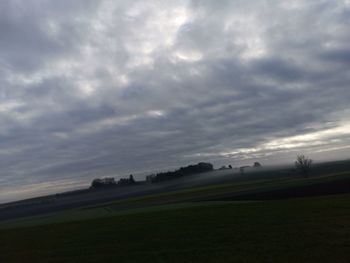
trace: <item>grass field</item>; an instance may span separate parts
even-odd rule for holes
[[[226,183],[128,199],[63,211],[52,214],[12,220],[0,223],[0,262],[188,262],[350,262],[350,193],[310,197],[263,201],[202,201],[229,195],[236,198],[252,195],[258,196],[261,192],[288,191],[292,189],[314,189],[305,187],[316,187],[349,182],[350,172],[330,173],[308,178],[275,177]]]
[[[350,262],[350,194],[322,197],[263,202],[212,204],[201,206],[181,207],[165,210],[142,212],[82,221],[0,230],[0,262]]]

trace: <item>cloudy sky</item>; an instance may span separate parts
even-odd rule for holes
[[[222,164],[245,165],[257,160],[265,164],[292,163],[297,153],[304,153],[316,160],[345,159],[350,157],[350,0],[287,1],[267,0],[223,0],[219,1],[203,0],[135,1],[59,0],[8,0],[0,3],[0,202],[85,186],[95,177],[115,176],[167,169],[200,161],[210,161],[217,166]]]

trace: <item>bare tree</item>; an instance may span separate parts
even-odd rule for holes
[[[311,171],[312,165],[313,160],[304,155],[297,155],[297,159],[295,162],[295,166],[298,171],[304,176],[307,177]]]

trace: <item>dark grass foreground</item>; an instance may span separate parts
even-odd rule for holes
[[[4,230],[0,230],[0,262],[157,262],[345,262],[350,262],[350,195],[339,195],[313,198],[234,204],[230,203],[127,215],[83,221]]]
[[[327,181],[305,185],[290,186],[283,188],[279,189],[269,190],[264,189],[262,190],[244,194],[240,193],[236,193],[228,194],[222,196],[218,198],[214,198],[211,200],[221,201],[253,200],[273,200],[293,198],[308,197],[328,195],[341,194],[350,193],[350,178],[344,178],[342,179],[338,179],[331,181]]]

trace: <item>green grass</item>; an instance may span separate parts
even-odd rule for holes
[[[350,172],[342,172],[340,173],[329,174],[305,178],[304,177],[296,176],[259,179],[250,180],[250,179],[234,182],[224,183],[198,187],[188,189],[173,191],[165,193],[140,197],[132,198],[125,200],[120,200],[92,206],[85,207],[84,209],[99,208],[109,206],[107,207],[130,206],[157,205],[172,203],[195,201],[232,193],[250,192],[251,193],[258,192],[262,190],[266,191],[292,187],[299,186],[309,185],[317,183],[322,183],[349,178],[350,178]]]
[[[23,262],[183,262],[338,262],[350,262],[350,194],[273,201],[245,202],[190,202],[198,199],[230,193],[250,192],[285,188],[332,181],[350,177],[350,172],[329,174],[308,178],[285,177],[281,178],[265,178],[207,186],[111,202],[95,206],[88,206],[46,215],[0,222],[0,263]]]
[[[306,178],[300,177],[289,177],[266,179],[259,179],[225,183],[199,187],[146,196],[132,198],[105,203],[97,205],[80,207],[80,208],[68,210],[51,214],[11,220],[4,222],[0,222],[0,229],[27,226],[31,226],[63,222],[76,221],[104,217],[153,211],[160,210],[164,210],[210,204],[210,202],[192,202],[199,200],[210,200],[210,198],[216,198],[226,194],[253,193],[278,189],[286,189],[290,187],[309,185],[317,183],[324,183],[349,178],[350,172],[344,172],[342,173],[330,174],[319,176]]]
[[[124,215],[138,214],[159,211],[164,211],[185,208],[204,206],[208,206],[233,203],[231,204],[239,204],[251,202],[252,201],[235,201],[231,202],[223,201],[212,201],[210,202],[195,202],[177,203],[165,205],[143,206],[145,207],[122,209],[124,210],[115,209],[107,205],[99,207],[93,207],[88,209],[84,208],[75,209],[38,216],[36,216],[21,218],[4,221],[0,223],[0,229],[8,229],[28,227],[38,226],[59,223],[87,220]]]
[[[147,211],[125,214],[90,220],[0,230],[0,262],[167,262],[350,262],[350,195],[338,195],[313,198],[306,198],[278,201],[242,203],[213,203],[203,206],[177,207],[170,209]]]

